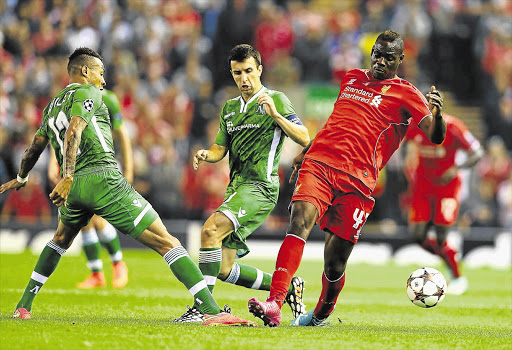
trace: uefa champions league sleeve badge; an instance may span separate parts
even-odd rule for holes
[[[91,99],[87,99],[83,102],[83,106],[86,111],[91,112],[93,110],[94,106],[94,101]]]

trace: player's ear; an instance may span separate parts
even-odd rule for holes
[[[405,56],[403,53],[399,56],[399,60],[400,64],[402,63]]]
[[[81,72],[83,76],[87,77],[88,75],[88,67],[87,65],[83,65],[81,68]]]

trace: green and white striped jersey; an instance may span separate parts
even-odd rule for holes
[[[109,114],[106,106],[103,102],[101,90],[92,85],[75,84],[69,85],[58,93],[43,110],[43,120],[36,134],[48,138],[55,152],[59,164],[62,169],[64,138],[72,116],[78,116],[84,119],[88,124],[83,131],[76,159],[75,173],[79,173],[81,169],[100,167],[118,167],[115,159]]]
[[[247,102],[240,96],[227,101],[223,106],[220,118],[220,127],[214,144],[227,147],[229,151],[230,182],[260,182],[279,187],[278,168],[284,141],[286,135],[273,118],[266,113],[264,106],[257,103],[258,96],[265,92],[272,98],[279,113],[286,118],[296,115],[295,109],[287,97],[282,92],[271,90],[263,87]],[[297,117],[293,122],[301,122]]]

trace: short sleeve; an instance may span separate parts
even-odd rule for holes
[[[419,125],[420,122],[426,117],[432,114],[429,108],[427,99],[423,95],[418,89],[413,86],[408,86],[405,90],[405,95],[403,99],[404,103],[404,107],[408,113],[412,117],[414,125]]]
[[[292,115],[296,115],[297,114],[294,107],[291,102],[284,93],[280,92],[279,92],[272,96],[272,97],[277,110],[282,116],[286,118]]]
[[[88,85],[83,88],[76,91],[74,95],[73,102],[70,112],[70,117],[78,116],[84,119],[88,124],[90,123],[95,111],[100,108],[103,103],[101,93],[99,89],[90,85]]]

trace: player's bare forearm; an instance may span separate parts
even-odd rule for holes
[[[430,129],[430,136],[429,138],[432,143],[436,144],[440,144],[444,141],[446,133],[446,124],[442,116],[438,117],[434,117]]]
[[[13,189],[18,190],[25,186],[27,182],[28,178],[27,177],[30,171],[33,167],[46,147],[48,143],[48,139],[37,134],[36,134],[32,142],[25,151],[21,163],[17,178],[11,180],[5,183],[0,186],[0,194]],[[18,178],[25,179],[21,183]]]
[[[281,128],[285,133],[288,137],[301,146],[306,147],[310,141],[309,133],[307,128],[303,125],[296,124],[288,120],[281,116],[280,117],[274,118]]]
[[[431,86],[431,90],[426,96],[429,102],[429,108],[432,113],[432,117],[428,117],[423,120],[419,125],[422,130],[432,143],[436,144],[440,144],[444,141],[446,133],[446,124],[442,116],[443,100],[442,96],[438,90],[436,90],[435,86]]]
[[[34,137],[32,142],[25,151],[23,156],[18,174],[21,178],[25,178],[36,163],[42,153],[46,147],[48,143],[48,139],[37,134]]]
[[[68,177],[73,178],[75,170],[76,162],[76,158],[79,146],[81,141],[81,137],[83,130],[87,125],[86,121],[79,117],[72,117],[70,124],[67,131],[65,135],[64,145],[63,160],[63,176],[64,178]]]
[[[211,163],[215,163],[223,159],[224,157],[227,153],[227,148],[223,146],[217,144],[213,144],[208,151],[208,154],[205,160],[207,162]]]
[[[133,154],[131,141],[128,133],[126,128],[123,123],[117,130],[118,138],[121,144],[121,147],[123,163],[122,163],[124,175],[130,184],[133,180]]]
[[[224,158],[228,151],[227,147],[215,144],[210,147],[209,151],[204,149],[198,150],[194,156],[193,161],[193,169],[196,170],[198,169],[200,163],[204,161],[211,163],[217,162]]]

